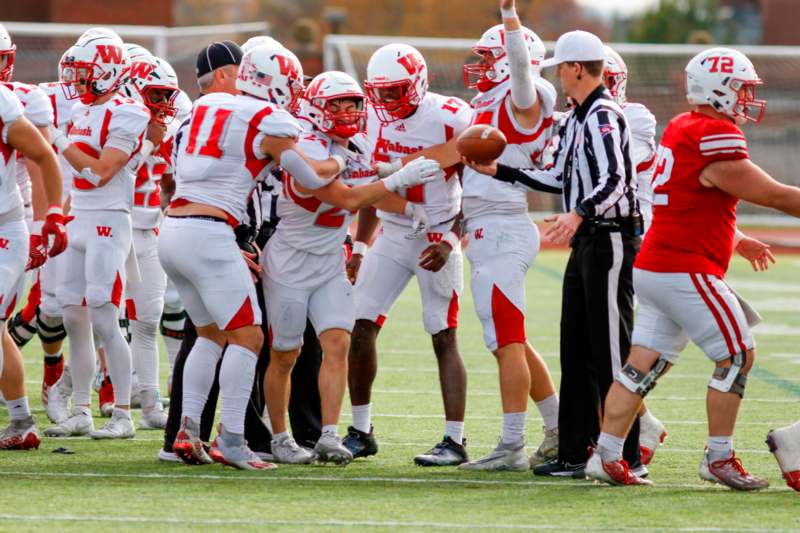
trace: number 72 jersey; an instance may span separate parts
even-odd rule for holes
[[[688,112],[675,117],[665,129],[658,151],[653,179],[654,199],[653,221],[635,261],[636,268],[657,272],[705,273],[720,277],[724,276],[733,251],[737,198],[717,188],[706,187],[699,181],[704,168],[717,161],[734,160],[749,158],[745,136],[734,123],[696,112]]]
[[[182,136],[177,153],[176,191],[173,202],[187,201],[209,205],[222,209],[239,224],[246,219],[246,208],[247,200],[258,180],[263,179],[275,164],[270,158],[262,153],[260,146],[265,136],[297,138],[302,129],[299,123],[286,111],[268,102],[245,95],[232,95],[224,93],[213,93],[202,97],[195,102],[188,124],[182,128]]]

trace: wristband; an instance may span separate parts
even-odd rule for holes
[[[338,168],[337,175],[344,171],[346,167],[346,163],[344,158],[337,154],[333,154],[335,155],[331,155],[331,159],[335,160],[338,166]]]
[[[461,240],[453,231],[449,231],[443,238],[441,242],[448,244],[452,250],[456,250],[460,244]]]
[[[66,135],[65,136],[62,131],[61,135],[56,135],[52,140],[52,144],[56,149],[59,153],[63,153],[70,145],[70,141]]]
[[[49,206],[46,212],[46,216],[55,215],[63,216],[63,211],[62,206],[57,204],[54,204]]]
[[[736,248],[741,241],[745,238],[745,234],[738,229],[738,227],[735,228],[734,241],[734,248]]]
[[[352,255],[359,255],[364,256],[368,248],[367,242],[359,241],[355,241],[352,248]]]
[[[98,186],[102,178],[94,172],[90,167],[84,167],[79,174],[80,178],[81,177],[96,187]]]
[[[34,235],[41,236],[42,231],[42,227],[45,221],[41,220],[34,220],[32,224],[31,231],[31,235]]]
[[[412,218],[414,214],[414,210],[412,202],[408,201],[407,202],[404,209],[404,213],[406,217]]]
[[[513,7],[507,9],[505,8],[501,8],[501,17],[504,19],[512,19],[517,18],[517,14],[516,10],[514,6],[511,6]]]

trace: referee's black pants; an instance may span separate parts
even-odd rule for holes
[[[619,232],[601,231],[594,233],[575,236],[563,281],[562,308],[560,332],[560,356],[561,370],[559,424],[559,460],[575,465],[588,461],[588,447],[595,447],[599,436],[605,397],[613,381],[615,372],[625,363],[630,351],[634,308],[634,295],[632,277],[633,262],[642,239]],[[641,465],[639,446],[639,426],[637,418],[625,442],[623,457],[632,468]]]

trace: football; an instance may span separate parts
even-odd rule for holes
[[[463,131],[457,141],[457,149],[460,154],[469,160],[479,163],[489,163],[497,159],[503,152],[507,144],[505,136],[500,130],[490,125],[484,124],[478,124],[470,127]]]

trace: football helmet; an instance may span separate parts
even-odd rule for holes
[[[242,51],[245,53],[258,46],[268,46],[272,48],[285,48],[280,42],[273,38],[268,36],[255,36],[248,39],[241,47]]]
[[[144,103],[151,112],[154,119],[161,123],[167,124],[173,120],[177,113],[177,108],[175,104],[179,89],[177,76],[174,70],[168,62],[155,56],[140,56],[132,61],[129,70],[129,78],[122,92]]]
[[[122,43],[121,37],[113,30],[109,28],[105,27],[94,27],[87,30],[77,39],[76,44],[84,42],[97,37],[107,37],[118,41]]]
[[[606,45],[604,47],[606,54],[604,71],[603,76],[605,85],[611,95],[617,103],[621,105],[626,102],[626,91],[628,72],[627,66],[621,56],[613,49]]]
[[[383,46],[372,55],[367,66],[367,78],[364,83],[365,92],[380,121],[384,123],[389,123],[406,117],[413,113],[425,97],[428,87],[428,70],[425,60],[418,50],[407,44],[396,43]]]
[[[108,37],[94,37],[87,40],[80,41],[71,47],[61,63],[62,80],[78,87],[83,86],[87,89],[80,96],[81,101],[86,104],[92,104],[97,98],[116,91],[124,80],[128,66],[128,56],[121,41]]]
[[[16,46],[12,41],[10,36],[4,25],[0,24],[0,81],[4,81],[7,82],[12,80]]]
[[[236,88],[244,93],[254,97],[270,101],[283,108],[292,112],[296,111],[299,100],[304,90],[302,65],[294,53],[283,47],[256,46],[243,56],[236,82]]]
[[[331,134],[344,138],[348,138],[364,130],[366,125],[365,98],[363,91],[355,80],[346,73],[337,71],[329,71],[316,76],[309,84],[305,92],[301,107],[302,114],[324,133]],[[329,109],[329,102],[343,99],[355,101],[356,110],[334,112]]]
[[[125,43],[125,48],[128,54],[129,59],[131,62],[135,59],[145,56],[146,57],[153,55],[148,49],[138,44],[134,43]]]
[[[483,58],[479,62],[464,65],[463,71],[464,83],[467,88],[476,88],[481,92],[486,92],[509,78],[511,69],[509,60],[505,50],[505,30],[503,25],[499,24],[486,31],[472,48],[473,53]],[[539,72],[539,63],[545,58],[546,50],[542,40],[531,30],[522,26],[526,44],[531,58],[532,69],[537,73]]]
[[[717,111],[730,117],[740,125],[748,121],[758,122],[762,119],[766,108],[766,102],[756,98],[756,88],[763,83],[750,60],[743,54],[733,49],[724,47],[714,47],[698,54],[686,65],[687,102],[692,105],[709,105]]]

